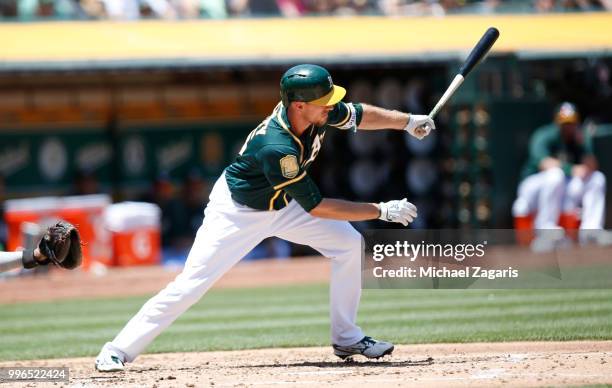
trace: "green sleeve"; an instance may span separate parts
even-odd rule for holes
[[[342,129],[355,131],[360,123],[363,115],[363,108],[361,104],[355,103],[349,103],[339,102],[333,108],[328,117],[328,125]]]
[[[353,103],[353,105],[355,108],[357,116],[356,122],[356,126],[359,126],[362,120],[363,114],[363,107],[361,103]]]
[[[584,145],[583,143],[584,152],[585,156],[593,156],[594,154],[593,136],[593,132],[583,129],[584,133]]]
[[[299,165],[299,157],[297,151],[289,146],[281,145],[266,145],[257,153],[257,157],[262,164],[264,174],[272,187],[275,191],[280,190],[285,192],[294,199],[308,212],[317,206],[322,201],[322,196],[317,186],[304,170]]]
[[[534,165],[538,166],[543,159],[552,155],[552,150],[550,149],[551,143],[551,137],[547,131],[543,130],[537,130],[534,134],[530,142],[529,151],[529,158]]]

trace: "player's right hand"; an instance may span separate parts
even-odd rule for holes
[[[417,209],[415,205],[409,202],[405,198],[401,200],[394,200],[387,202],[383,202],[379,203],[380,214],[379,219],[389,222],[396,222],[406,226],[414,220],[417,216]]]
[[[410,114],[408,122],[404,130],[420,140],[427,136],[431,130],[436,128],[433,119],[426,115],[418,115]]]

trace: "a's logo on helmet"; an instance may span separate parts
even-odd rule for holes
[[[334,84],[333,83],[331,75],[328,75],[328,79],[330,86]]]

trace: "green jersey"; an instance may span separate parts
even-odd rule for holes
[[[542,160],[547,157],[552,157],[560,160],[562,169],[569,177],[572,165],[581,163],[584,156],[593,154],[590,140],[584,141],[576,139],[576,141],[569,143],[565,142],[561,136],[560,129],[556,124],[550,124],[539,128],[535,131],[531,137],[529,147],[529,157],[521,175],[523,179],[530,175],[539,172],[539,165]]]
[[[282,210],[293,198],[308,212],[321,203],[322,197],[316,184],[308,175],[308,170],[318,154],[327,129],[331,127],[356,130],[361,120],[363,110],[360,104],[338,102],[329,114],[327,123],[320,127],[312,125],[299,137],[295,135],[291,128],[285,107],[280,102],[275,108],[272,113],[249,134],[235,161],[225,169],[225,175],[233,200],[243,205],[260,210]]]

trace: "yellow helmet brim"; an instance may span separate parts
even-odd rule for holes
[[[336,104],[342,100],[346,94],[346,89],[338,85],[334,85],[332,90],[324,96],[312,101],[309,101],[308,103],[320,106],[331,106]]]

